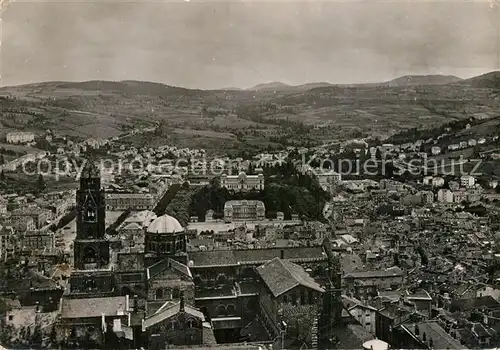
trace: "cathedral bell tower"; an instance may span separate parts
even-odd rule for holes
[[[78,270],[89,270],[106,268],[109,264],[110,259],[109,244],[105,238],[105,206],[104,191],[101,187],[100,172],[93,162],[88,161],[85,165],[80,178],[80,187],[76,195],[76,212],[77,210],[76,222],[77,234],[74,243],[74,267]]]

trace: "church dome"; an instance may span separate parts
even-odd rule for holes
[[[147,230],[148,233],[174,233],[183,232],[184,230],[178,220],[171,216],[166,214],[159,217],[152,221]]]

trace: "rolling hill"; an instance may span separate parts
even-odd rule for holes
[[[293,86],[284,83],[278,82],[268,82],[270,83],[265,83],[259,84],[254,86],[247,90],[254,91],[273,90],[280,90],[294,88]]]
[[[165,142],[185,144],[194,140],[197,146],[206,147],[206,143],[225,149],[241,143],[266,144],[272,139],[285,142],[302,139],[303,133],[311,140],[319,142],[332,139],[390,134],[406,128],[419,127],[465,118],[475,113],[487,113],[498,109],[499,101],[491,98],[500,84],[500,72],[492,72],[481,76],[463,80],[457,77],[436,75],[420,76],[404,76],[385,83],[373,84],[336,85],[326,82],[317,82],[295,86],[277,82],[256,85],[251,89],[243,90],[229,89],[207,90],[189,89],[150,82],[126,81],[49,82],[0,88],[2,108],[0,112],[0,136],[8,131],[21,129],[41,133],[48,129],[73,137],[112,137],[130,129],[162,124],[169,128],[170,140],[164,135],[158,137],[157,143]],[[307,131],[294,129],[298,124],[319,127]],[[149,135],[142,138],[142,143],[154,143]],[[418,86],[418,89],[408,89],[412,86]]]
[[[460,81],[459,84],[477,88],[500,89],[500,71],[495,71]]]
[[[392,87],[417,86],[421,86],[444,85],[454,83],[461,81],[462,79],[455,76],[443,75],[406,75],[408,76],[403,76],[382,84],[380,85],[386,85]]]

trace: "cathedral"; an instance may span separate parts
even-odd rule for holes
[[[323,340],[316,334],[318,327],[328,329],[328,322],[339,314],[339,285],[331,286],[332,250],[326,246],[227,250],[187,252],[187,237],[184,229],[175,218],[168,215],[157,216],[151,213],[138,213],[136,221],[124,226],[122,231],[138,237],[130,239],[142,241],[136,246],[125,241],[123,233],[119,239],[107,236],[105,222],[105,194],[100,182],[100,172],[94,164],[88,163],[80,176],[80,187],[76,194],[77,232],[73,248],[73,271],[61,302],[60,332],[59,337],[67,348],[137,348],[164,349],[168,344],[179,346],[211,345],[244,341],[267,341],[281,348],[304,344],[318,348]],[[321,308],[323,304],[328,306],[326,311]]]

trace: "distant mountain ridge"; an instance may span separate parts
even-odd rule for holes
[[[445,85],[459,82],[464,80],[458,77],[450,75],[405,75],[386,82],[374,83],[344,84],[334,84],[326,82],[316,82],[303,84],[295,86],[290,85],[280,82],[274,82],[259,84],[247,90],[257,91],[276,90],[278,91],[291,90],[301,91],[316,88],[337,86],[346,87],[376,87],[380,86],[391,87],[418,86]]]
[[[485,88],[500,89],[500,71],[494,71],[485,74],[460,81],[460,85],[466,85],[477,88]]]
[[[88,91],[114,91],[129,94],[161,96],[176,95],[205,94],[211,91],[232,91],[241,93],[248,92],[272,92],[291,93],[302,92],[318,88],[339,87],[360,88],[393,87],[425,86],[454,84],[465,85],[478,88],[500,88],[500,71],[494,71],[485,74],[467,79],[463,79],[452,75],[410,75],[402,76],[386,82],[374,83],[344,84],[335,84],[327,82],[314,82],[294,86],[277,81],[259,84],[247,89],[243,89],[234,87],[218,89],[211,89],[207,90],[186,88],[168,85],[161,83],[142,81],[129,80],[119,81],[104,81],[96,80],[77,82],[52,81],[44,82],[0,87],[0,91],[32,89],[42,89],[47,91],[73,89]]]
[[[437,85],[444,85],[458,82],[463,80],[460,78],[455,76],[449,75],[407,75],[392,80],[381,85],[396,86],[402,86]]]
[[[264,83],[256,85],[246,90],[258,91],[267,90],[279,89],[279,90],[293,87],[293,86],[280,82],[271,82],[267,83]]]

